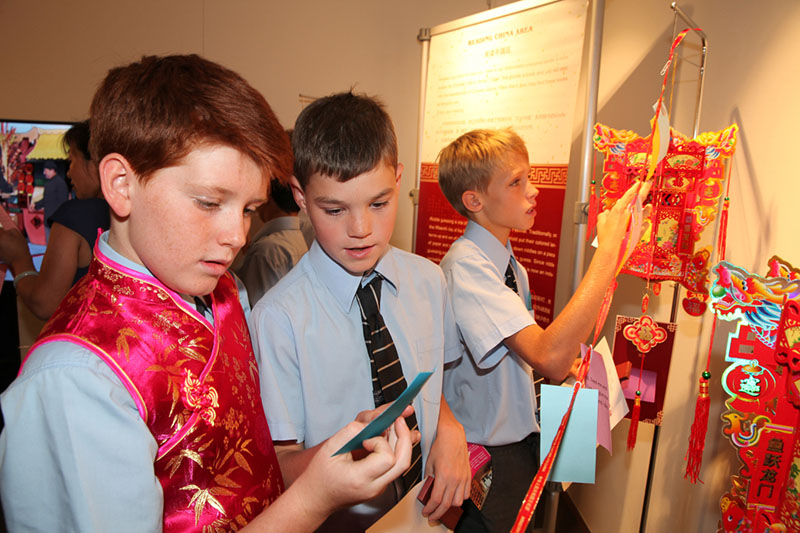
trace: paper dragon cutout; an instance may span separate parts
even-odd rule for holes
[[[721,262],[713,270],[717,277],[711,288],[712,309],[720,319],[738,322],[737,331],[730,335],[726,360],[731,363],[722,376],[722,386],[729,397],[725,402],[727,410],[722,414],[723,432],[737,451],[741,466],[738,473],[732,477],[732,488],[721,498],[722,530],[726,532],[755,531],[800,531],[800,440],[797,433],[800,420],[800,341],[800,275],[792,266],[776,256],[769,261],[769,275],[764,277],[727,262]]]
[[[753,274],[742,268],[723,261],[713,269],[718,277],[711,287],[713,306],[719,318],[730,321],[737,320],[743,321],[750,326],[757,338],[768,347],[774,348],[777,336],[779,323],[784,302],[792,301],[800,298],[800,274],[776,257],[770,261],[770,277],[766,278]]]

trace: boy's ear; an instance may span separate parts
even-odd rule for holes
[[[402,163],[398,163],[396,169],[396,185],[399,186],[402,175],[402,173],[404,169],[404,167]]]
[[[101,189],[106,200],[113,212],[120,217],[126,217],[130,214],[131,204],[131,187],[138,178],[135,174],[126,158],[119,153],[112,153],[105,156],[98,165]]]
[[[462,203],[467,210],[472,213],[477,213],[483,208],[481,195],[476,191],[468,190],[463,192],[461,197]]]
[[[290,185],[295,202],[303,211],[303,212],[307,213],[306,198],[303,190],[299,182],[293,174],[290,178]]]

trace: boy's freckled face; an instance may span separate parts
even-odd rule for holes
[[[530,171],[530,164],[527,158],[521,154],[513,153],[508,156],[506,164],[501,166],[493,175],[485,192],[481,193],[483,206],[480,215],[479,220],[484,227],[497,236],[504,235],[506,240],[508,232],[513,229],[526,231],[533,226],[536,214],[536,198],[538,191],[529,179]]]
[[[145,266],[165,285],[179,293],[191,295],[205,295],[212,291],[244,243],[250,224],[250,219],[257,207],[266,200],[267,181],[261,169],[248,157],[231,147],[219,145],[197,147],[176,165],[158,170],[144,184],[135,178],[131,186],[131,212],[128,222],[127,243],[122,242],[120,253]]]
[[[398,184],[402,170],[402,164],[397,169],[383,163],[373,169],[345,182],[340,182],[333,178],[317,174],[311,176],[299,200],[304,203],[316,234],[316,239],[330,257],[351,274],[358,275],[371,271],[388,249],[395,222],[398,203]]]

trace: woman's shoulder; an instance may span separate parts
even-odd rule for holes
[[[107,214],[109,207],[104,198],[88,198],[86,199],[71,199],[61,204],[52,217],[54,222],[61,222],[58,218],[68,219],[73,218],[83,218],[97,214]]]
[[[110,219],[109,206],[103,198],[91,198],[89,199],[72,199],[63,203],[53,215],[50,220],[54,223],[58,223],[82,235],[93,245],[94,239],[89,237],[96,234],[98,228],[105,230],[110,227]]]

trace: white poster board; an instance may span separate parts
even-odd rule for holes
[[[531,179],[540,192],[537,202],[537,218],[533,229],[525,233],[512,233],[512,242],[516,256],[529,272],[532,291],[532,305],[541,326],[551,323],[567,170],[582,54],[588,0],[562,0],[557,2],[519,2],[431,29],[420,153],[420,200],[416,227],[415,252],[438,262],[455,239],[462,233],[466,221],[449,206],[438,188],[436,157],[441,149],[461,134],[476,128],[498,129],[512,127],[526,142],[532,169]]]

